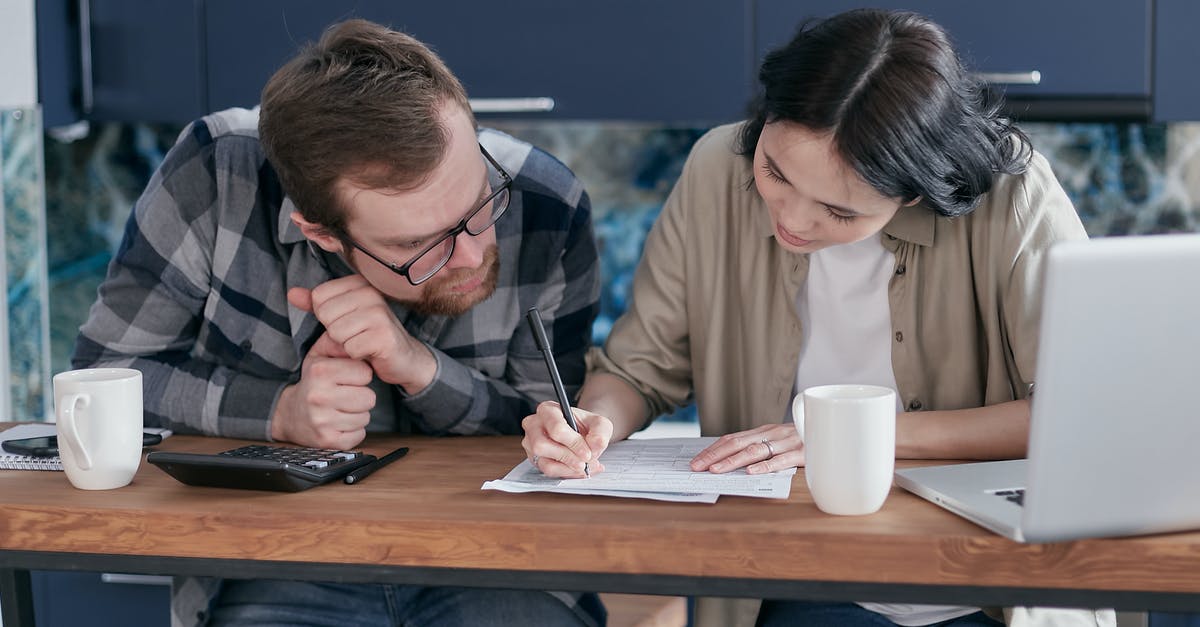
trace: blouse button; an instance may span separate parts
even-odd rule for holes
[[[903,342],[903,336],[902,332],[898,331],[895,334],[895,340],[898,342]]]
[[[901,264],[896,267],[895,272],[896,275],[904,275],[906,272],[906,266],[903,264]]]
[[[909,411],[917,411],[921,410],[923,406],[922,402],[918,399],[913,399],[908,406]]]

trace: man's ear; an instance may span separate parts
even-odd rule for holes
[[[289,216],[292,222],[298,227],[306,238],[316,244],[325,251],[335,254],[339,254],[343,252],[343,247],[340,239],[330,234],[325,227],[309,222],[302,217],[300,213],[294,211]]]

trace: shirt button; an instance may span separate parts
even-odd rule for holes
[[[909,411],[920,411],[923,407],[923,403],[918,399],[914,399],[910,401],[908,407]]]
[[[898,331],[895,334],[895,340],[898,342],[903,342],[903,336],[902,332]]]
[[[906,266],[903,264],[901,264],[896,267],[895,272],[896,275],[904,275],[906,272]]]

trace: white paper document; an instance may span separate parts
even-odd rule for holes
[[[545,476],[526,459],[502,479],[485,483],[482,488],[516,492],[542,491],[615,496],[689,502],[715,502],[718,495],[729,495],[787,499],[795,469],[760,475],[749,475],[744,469],[722,474],[691,471],[689,463],[692,458],[715,441],[713,437],[697,438],[669,438],[620,441],[611,445],[600,457],[606,470],[587,479],[554,479]]]

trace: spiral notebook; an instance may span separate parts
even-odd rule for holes
[[[13,454],[0,449],[0,469],[36,470],[59,471],[63,470],[61,459],[57,457],[36,457]],[[21,424],[0,432],[0,442],[8,440],[56,435],[56,425],[52,423],[34,423],[32,424]]]
[[[29,470],[62,471],[63,467],[60,457],[36,457],[13,454],[0,449],[0,470]],[[56,435],[56,425],[52,423],[23,423],[0,432],[0,442],[16,439],[50,436]],[[144,432],[160,435],[164,438],[169,437],[172,433],[170,429],[156,428],[144,428]]]

